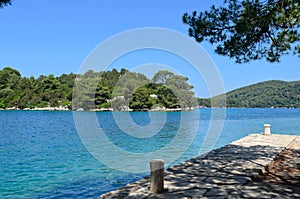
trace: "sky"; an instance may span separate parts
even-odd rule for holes
[[[8,66],[18,70],[25,77],[54,74],[58,76],[64,73],[77,73],[89,54],[100,44],[113,36],[126,31],[138,28],[155,27],[170,29],[188,36],[188,26],[182,23],[182,15],[186,12],[190,13],[195,10],[202,11],[213,5],[222,5],[223,0],[129,0],[125,1],[119,0],[90,0],[82,1],[66,0],[40,1],[28,0],[24,1],[18,0],[12,0],[12,6],[5,7],[0,10],[0,22],[1,26],[0,41],[0,69]],[[213,46],[205,42],[199,44],[208,54],[214,62],[223,82],[226,92],[240,87],[267,80],[279,80],[292,81],[299,80],[300,70],[300,59],[296,56],[284,56],[280,63],[269,63],[262,60],[244,64],[237,64],[227,57],[223,57],[215,53]],[[198,97],[210,97],[211,93],[207,89],[205,78],[195,74],[185,62],[164,52],[146,50],[142,52],[137,52],[122,57],[114,62],[111,67],[119,68],[124,67],[130,69],[142,65],[150,67],[149,63],[155,63],[159,65],[167,66],[190,78],[190,83],[195,86],[195,92]]]

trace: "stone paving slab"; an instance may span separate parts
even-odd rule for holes
[[[299,192],[300,190],[300,150],[296,149],[299,148],[300,141],[300,137],[296,139],[289,145],[266,167],[264,172],[252,180],[259,182],[264,182],[280,184],[284,186],[285,185],[289,185],[298,187]]]
[[[282,135],[277,135],[273,134],[269,135],[252,134],[223,147],[212,151],[203,156],[197,157],[170,168],[165,171],[165,191],[161,194],[154,194],[149,191],[149,176],[113,191],[100,196],[101,199],[112,198],[124,198],[128,199],[139,198],[300,198],[300,189],[298,185],[282,183],[270,183],[257,178],[267,172],[268,167],[279,155],[285,149],[295,151],[300,154],[300,136]],[[299,166],[300,157],[296,155],[291,162],[297,162],[294,164],[287,164],[288,166],[295,167]]]

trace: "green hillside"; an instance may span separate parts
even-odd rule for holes
[[[252,108],[259,107],[264,107],[268,108],[273,107],[275,108],[280,107],[289,107],[300,108],[300,81],[286,82],[287,81],[270,80],[272,81],[267,81],[240,88],[226,93],[227,107],[248,107]],[[210,99],[199,99],[200,106],[205,106],[209,105]],[[215,99],[219,97],[217,96]]]

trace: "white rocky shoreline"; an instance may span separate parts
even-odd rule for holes
[[[62,106],[58,106],[60,107],[43,107],[27,108],[21,109],[14,107],[4,108],[0,108],[0,111],[12,110],[27,111],[81,111],[100,112],[132,112],[136,111],[143,112],[171,112],[188,111],[192,111],[201,107],[197,107],[179,108],[161,108],[147,109],[139,110],[129,109],[119,110],[115,110],[112,108],[105,108],[95,109],[85,110],[81,108],[77,109],[69,109],[68,107]]]

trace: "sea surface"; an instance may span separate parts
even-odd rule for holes
[[[217,109],[212,118],[213,109],[199,109],[189,112],[148,113],[144,112],[119,113],[105,112],[77,112],[74,120],[74,112],[46,111],[0,111],[0,198],[98,198],[100,194],[117,188],[149,174],[145,172],[136,173],[126,171],[126,165],[130,158],[112,152],[108,146],[114,146],[118,149],[134,154],[143,155],[162,149],[166,146],[176,146],[162,154],[167,160],[170,156],[172,161],[169,165],[173,165],[198,155],[208,150],[221,147],[249,134],[262,132],[264,123],[271,124],[271,133],[280,134],[300,135],[300,109],[257,109],[234,108],[230,109]],[[96,144],[94,148],[89,148],[84,140],[86,134]],[[94,136],[93,129],[100,130],[105,136],[105,140],[101,137]],[[110,160],[118,163],[119,169],[107,164]],[[97,123],[88,123],[92,117],[96,118]],[[178,134],[181,142],[175,142]],[[192,141],[186,145],[185,140]],[[86,119],[78,121],[81,117]],[[217,125],[215,129],[212,124]],[[90,125],[95,125],[92,129]],[[220,113],[220,117],[216,116]]]

